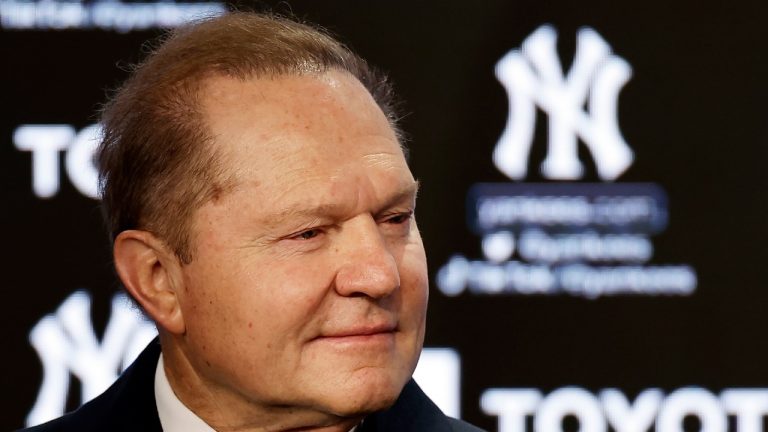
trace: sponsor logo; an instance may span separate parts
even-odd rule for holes
[[[21,125],[14,131],[13,138],[14,144],[19,151],[31,152],[32,189],[35,195],[40,198],[50,198],[56,195],[60,188],[60,152],[66,152],[64,163],[67,176],[80,193],[94,199],[98,197],[98,172],[94,162],[94,153],[98,145],[101,134],[101,129],[99,125],[91,125],[77,132],[73,126],[61,124],[53,125]]]
[[[691,295],[698,285],[695,271],[688,265],[650,265],[654,247],[649,237],[664,232],[668,218],[667,196],[663,189],[655,184],[608,183],[617,179],[633,162],[633,152],[620,134],[617,119],[618,93],[631,75],[631,66],[615,54],[599,34],[590,28],[579,30],[575,57],[569,72],[564,76],[556,47],[557,35],[553,27],[544,25],[527,38],[520,49],[510,51],[496,65],[496,74],[508,93],[510,106],[507,124],[493,152],[493,161],[499,170],[513,180],[523,180],[528,173],[529,153],[533,143],[537,106],[546,113],[549,120],[547,153],[541,167],[544,177],[554,180],[575,180],[584,178],[583,164],[578,157],[579,140],[590,150],[602,183],[513,183],[475,184],[467,196],[468,225],[480,238],[484,259],[471,259],[456,253],[436,273],[436,285],[446,295],[453,296],[468,291],[474,294],[552,295],[561,293],[590,298],[612,295]]]
[[[159,28],[171,28],[196,19],[223,14],[227,11],[223,2],[178,2],[172,1],[122,2],[118,0],[96,0],[92,2],[73,0],[0,0],[0,28],[12,30],[46,30],[95,29],[113,31],[122,33]]]
[[[632,401],[620,390],[612,388],[601,390],[596,395],[580,387],[562,387],[544,396],[538,389],[489,389],[482,394],[480,405],[485,414],[498,416],[498,432],[525,432],[529,430],[552,432],[575,430],[582,432],[644,432],[652,429],[656,432],[681,432],[692,429],[684,424],[695,417],[701,426],[695,430],[706,432],[725,432],[729,430],[741,432],[763,432],[763,417],[768,415],[768,389],[762,388],[725,389],[717,396],[708,390],[700,387],[684,387],[666,394],[660,389],[644,389]],[[567,417],[578,422],[578,428],[564,428]],[[734,427],[729,428],[728,416],[735,417]],[[533,420],[531,429],[526,425],[529,418]]]

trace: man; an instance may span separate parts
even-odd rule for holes
[[[99,152],[103,203],[113,237],[116,269],[127,290],[158,326],[159,337],[108,391],[75,412],[33,430],[250,431],[470,431],[478,429],[443,415],[410,379],[423,343],[428,287],[425,252],[413,216],[418,185],[408,169],[396,128],[390,87],[359,58],[326,34],[290,20],[237,12],[181,29],[148,57],[106,107],[103,114],[104,137]]]

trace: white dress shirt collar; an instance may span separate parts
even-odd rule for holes
[[[212,428],[180,401],[173,391],[168,381],[163,365],[163,357],[161,353],[159,358],[155,376],[154,387],[157,409],[161,425],[164,432],[214,432],[216,431]]]

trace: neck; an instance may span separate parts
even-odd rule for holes
[[[164,361],[164,370],[173,392],[182,403],[215,430],[221,432],[307,432],[311,431],[324,432],[347,432],[360,423],[363,416],[351,417],[342,417],[305,407],[280,404],[268,404],[249,399],[241,393],[226,389],[199,374],[177,342],[161,334],[161,339]]]

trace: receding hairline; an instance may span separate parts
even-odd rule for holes
[[[237,177],[237,169],[231,165],[232,161],[227,159],[227,155],[223,150],[228,144],[219,140],[220,136],[214,131],[213,116],[217,114],[211,113],[211,108],[217,104],[210,101],[211,91],[216,91],[216,86],[223,82],[243,84],[266,81],[277,84],[280,80],[308,78],[323,82],[327,82],[325,78],[334,73],[349,80],[368,100],[370,107],[380,115],[380,119],[387,124],[387,130],[391,133],[391,137],[407,163],[407,149],[403,143],[397,127],[383,111],[371,93],[358,78],[347,70],[337,67],[332,67],[325,69],[317,69],[284,73],[254,74],[247,76],[232,76],[220,73],[209,74],[198,81],[196,101],[196,109],[200,117],[201,122],[200,126],[205,132],[207,137],[206,142],[202,143],[203,148],[199,151],[208,152],[223,164],[210,185],[212,191],[199,205],[203,205],[211,200],[215,201],[242,184]],[[419,188],[417,183],[413,192]],[[236,88],[229,88],[229,91],[236,90]],[[269,127],[265,132],[272,131]]]

